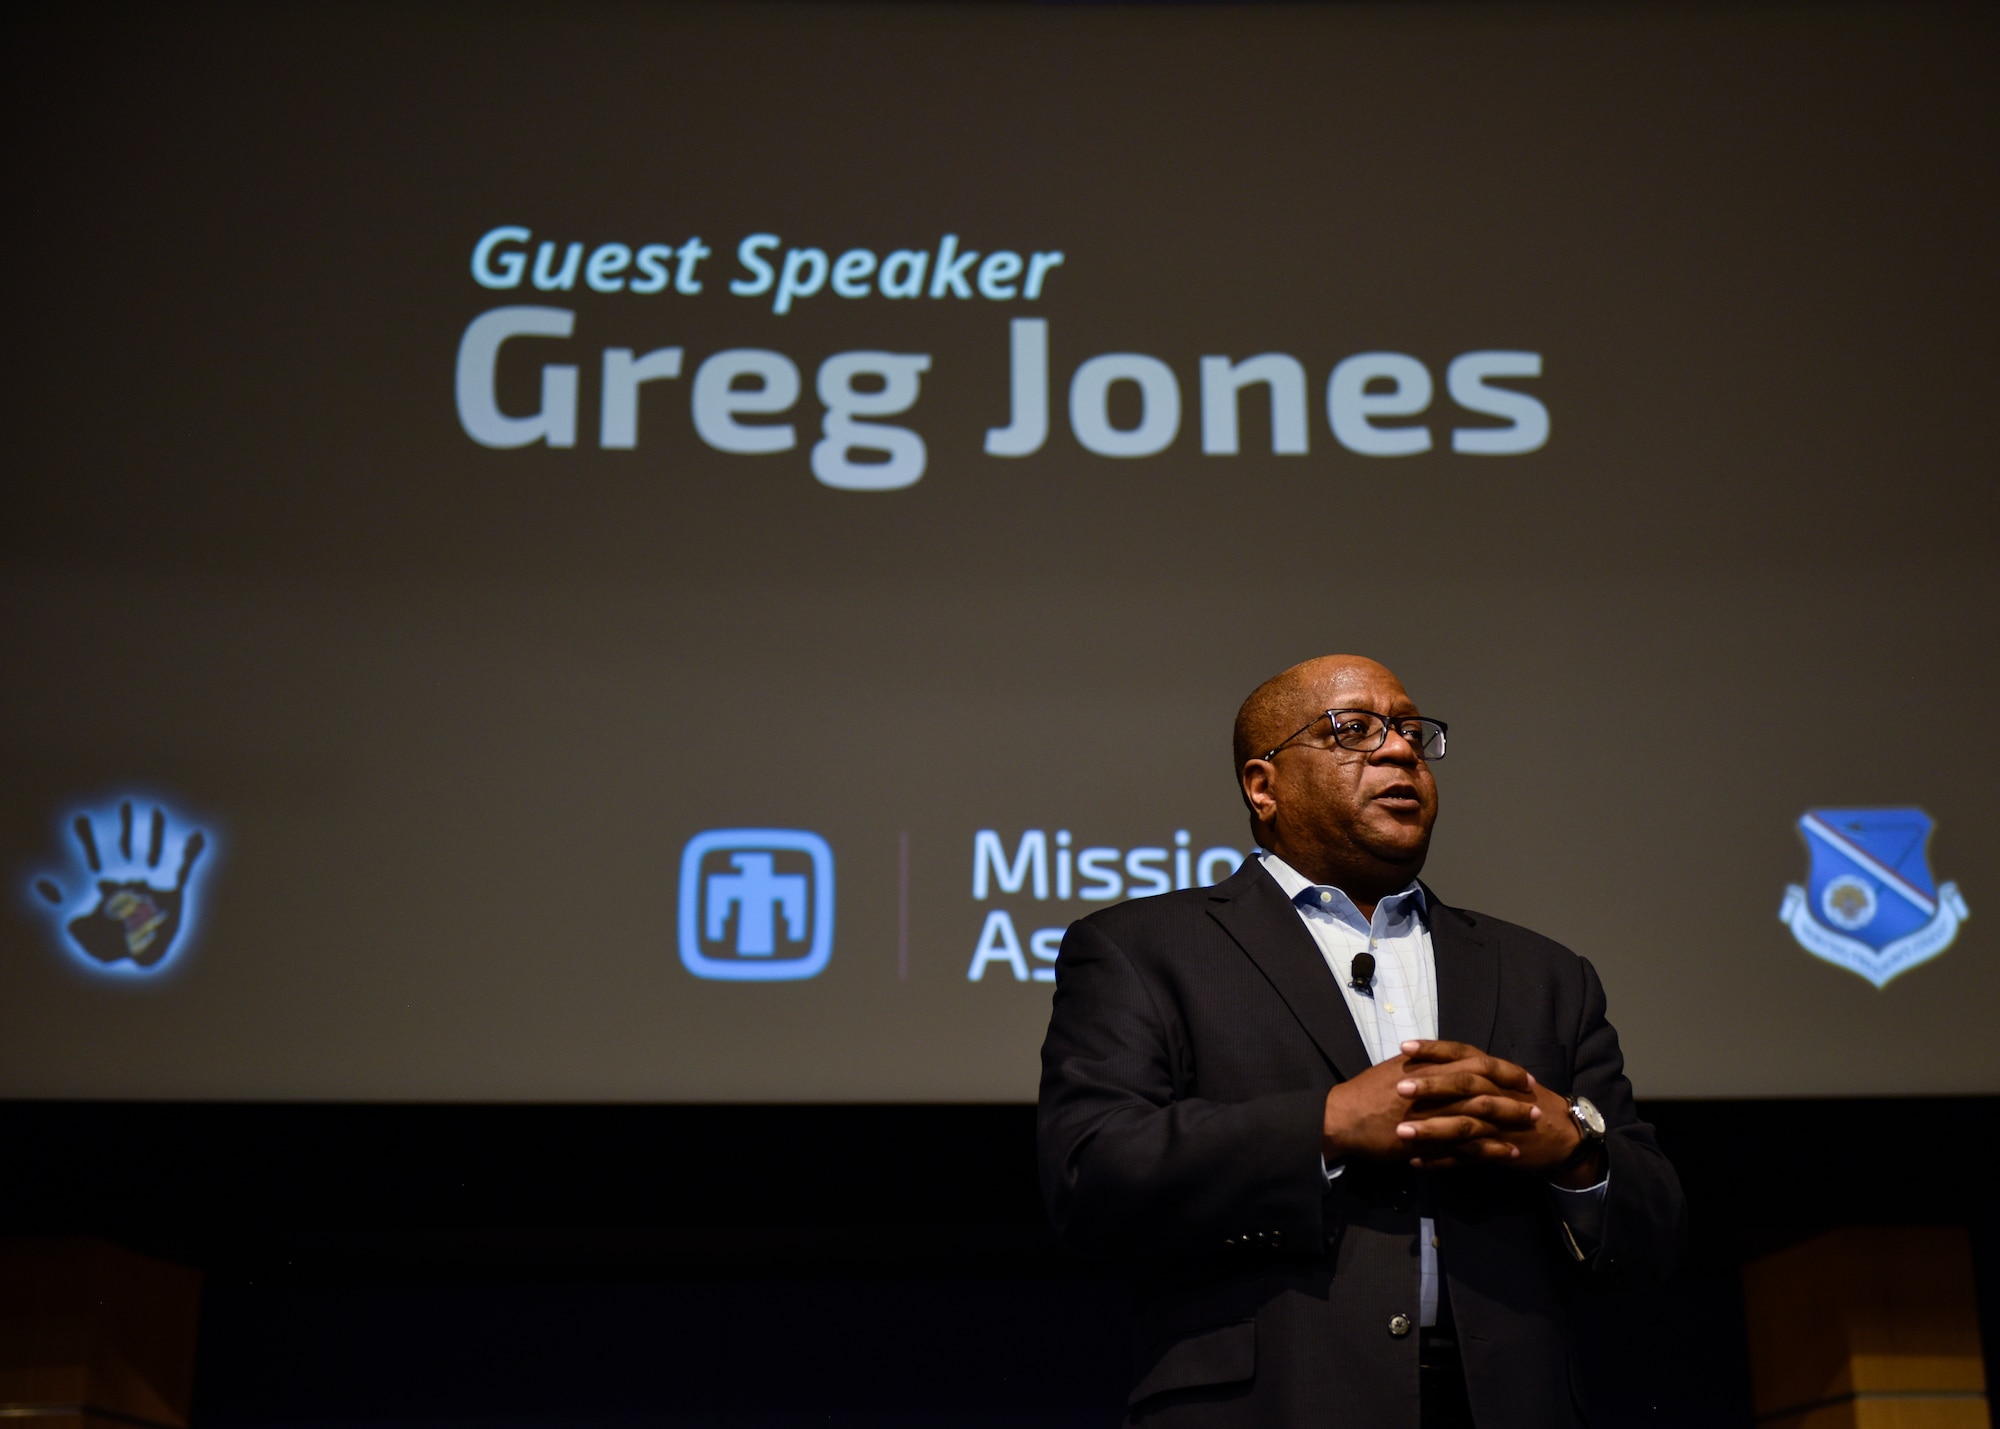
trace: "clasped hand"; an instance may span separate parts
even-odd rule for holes
[[[1432,1040],[1402,1042],[1399,1054],[1330,1089],[1325,1106],[1323,1149],[1329,1161],[1353,1157],[1386,1160],[1405,1159],[1425,1170],[1484,1164],[1510,1164],[1520,1169],[1547,1173],[1567,1163],[1581,1140],[1565,1099],[1539,1083],[1523,1068],[1464,1043]]]

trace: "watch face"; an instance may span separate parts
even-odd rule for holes
[[[1580,1123],[1590,1134],[1602,1137],[1605,1132],[1606,1125],[1602,1114],[1589,1099],[1579,1096],[1574,1101],[1576,1114]]]

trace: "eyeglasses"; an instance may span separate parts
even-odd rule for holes
[[[1325,719],[1331,723],[1334,743],[1342,748],[1359,752],[1373,752],[1383,747],[1392,729],[1409,744],[1418,757],[1430,763],[1445,757],[1447,725],[1435,719],[1413,716],[1386,717],[1371,711],[1355,709],[1326,710],[1261,757],[1267,761]]]

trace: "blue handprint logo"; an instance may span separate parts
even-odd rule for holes
[[[154,806],[144,828],[136,826],[134,802],[125,798],[113,809],[77,813],[69,824],[83,867],[70,892],[53,877],[37,877],[32,886],[59,925],[59,936],[68,948],[103,970],[152,971],[163,965],[177,945],[186,943],[196,910],[198,869],[210,841],[202,830],[174,830],[164,809]]]

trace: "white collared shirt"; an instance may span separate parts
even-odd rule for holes
[[[1434,955],[1430,943],[1424,890],[1417,882],[1377,903],[1372,918],[1364,917],[1344,890],[1313,885],[1276,855],[1264,851],[1259,857],[1294,903],[1342,991],[1372,1064],[1397,1054],[1403,1040],[1435,1040],[1438,1034]],[[1353,978],[1353,959],[1364,952],[1376,959],[1370,983],[1357,986]]]
[[[1260,849],[1256,855],[1295,907],[1341,990],[1372,1065],[1399,1055],[1402,1041],[1439,1037],[1435,963],[1424,890],[1417,881],[1377,903],[1370,918],[1364,918],[1345,891],[1312,883],[1277,855]],[[1576,1190],[1551,1186],[1561,1216],[1579,1240],[1597,1240],[1608,1178],[1593,1187]],[[1435,1325],[1438,1296],[1437,1235],[1432,1217],[1419,1218],[1419,1325]],[[1364,951],[1375,957],[1374,977],[1366,986],[1354,984],[1353,959]],[[1344,1171],[1343,1165],[1322,1163],[1329,1183]]]

